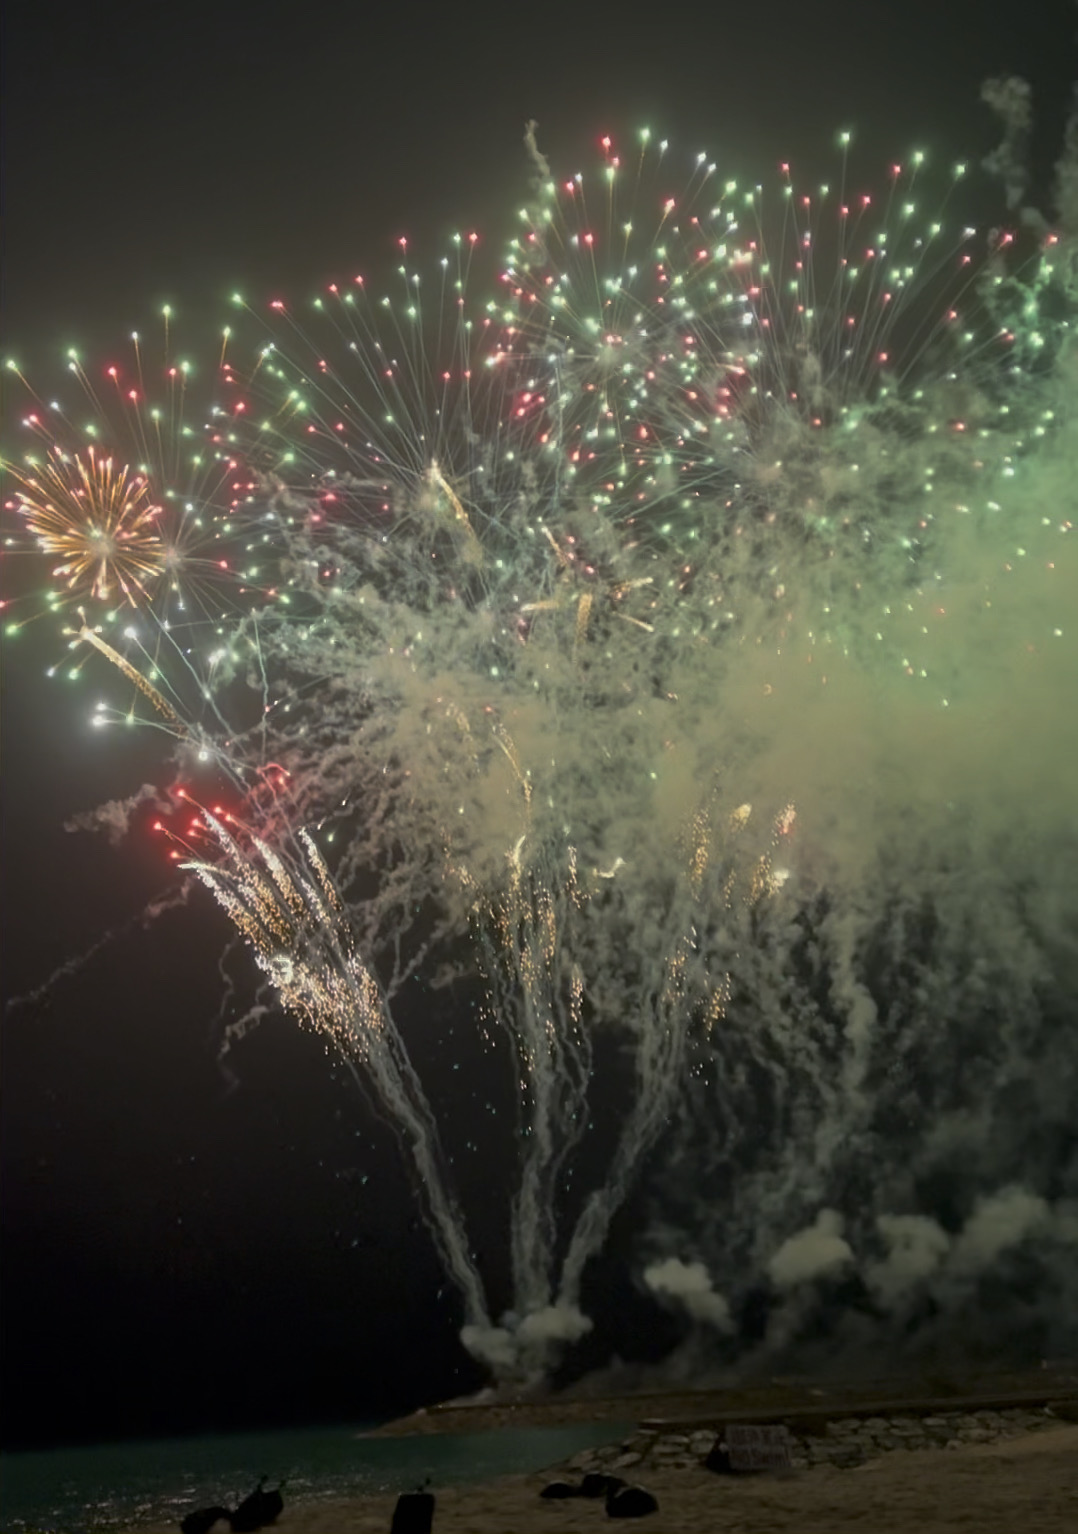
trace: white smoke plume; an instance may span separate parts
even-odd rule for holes
[[[779,1289],[787,1289],[819,1278],[833,1276],[854,1261],[853,1251],[843,1236],[844,1220],[834,1209],[822,1209],[814,1224],[790,1237],[775,1252],[768,1265],[769,1276]]]
[[[1003,1253],[1049,1227],[1052,1212],[1044,1199],[1018,1186],[1011,1186],[979,1199],[953,1245],[948,1269],[955,1276],[974,1275],[994,1265]]]
[[[876,1221],[876,1227],[888,1248],[886,1258],[868,1265],[865,1276],[870,1292],[888,1310],[902,1302],[914,1288],[936,1273],[946,1258],[951,1246],[951,1239],[935,1220],[927,1216],[881,1214]]]
[[[514,1374],[518,1360],[518,1350],[515,1345],[512,1332],[504,1327],[469,1324],[462,1327],[460,1335],[463,1346],[470,1355],[487,1366],[497,1378],[506,1378]]]
[[[722,1332],[730,1332],[733,1326],[729,1305],[725,1298],[713,1289],[707,1267],[700,1260],[686,1263],[674,1256],[665,1260],[650,1264],[643,1272],[644,1282],[657,1297],[672,1301],[686,1310],[693,1320],[705,1323]]]
[[[593,1322],[574,1305],[561,1303],[549,1305],[540,1310],[526,1315],[519,1324],[516,1335],[525,1346],[567,1343],[577,1341],[592,1329]]]
[[[592,1330],[593,1322],[574,1305],[562,1302],[545,1306],[520,1318],[512,1314],[503,1317],[501,1325],[482,1326],[474,1324],[464,1325],[460,1334],[463,1345],[472,1356],[489,1367],[496,1376],[528,1382],[541,1379],[562,1350],[578,1341]]]

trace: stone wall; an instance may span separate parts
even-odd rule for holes
[[[1071,1404],[964,1412],[938,1410],[926,1415],[850,1416],[808,1421],[791,1417],[789,1422],[791,1459],[795,1468],[809,1468],[823,1464],[849,1469],[884,1454],[920,1449],[955,1449],[970,1443],[989,1443],[1055,1427],[1075,1416]],[[669,1431],[649,1426],[616,1444],[577,1453],[562,1469],[575,1473],[598,1471],[637,1479],[651,1469],[698,1468],[722,1434],[712,1427],[688,1431]]]

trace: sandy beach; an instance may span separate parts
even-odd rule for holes
[[[645,1482],[658,1499],[659,1511],[638,1524],[656,1534],[822,1534],[854,1529],[879,1534],[936,1534],[960,1530],[1004,1534],[1068,1534],[1078,1526],[1078,1426],[1063,1425],[1001,1443],[969,1445],[956,1450],[891,1453],[849,1471],[826,1465],[776,1476],[719,1477],[702,1470],[651,1470]],[[601,1502],[545,1502],[537,1495],[550,1476],[540,1473],[438,1491],[433,1534],[582,1534],[611,1525]],[[277,1526],[286,1534],[388,1534],[395,1498],[387,1495],[289,1505]]]

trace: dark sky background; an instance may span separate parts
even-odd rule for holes
[[[1073,63],[1074,8],[1067,0],[998,7],[943,1],[742,4],[377,6],[331,3],[58,8],[16,0],[6,8],[3,345],[39,382],[61,374],[61,348],[76,343],[97,357],[171,301],[192,344],[220,329],[229,293],[305,295],[342,272],[390,270],[400,233],[434,261],[453,228],[478,227],[496,252],[526,186],[522,121],[537,117],[547,156],[568,173],[591,160],[595,139],[648,124],[688,150],[704,146],[736,171],[765,176],[780,157],[828,167],[835,129],[853,125],[870,171],[919,144],[949,161],[991,148],[992,124],[976,98],[984,76],[1007,71],[1031,78],[1039,96],[1037,158],[1047,166],[1063,120]],[[5,652],[3,729],[3,996],[21,997],[107,934],[133,923],[40,997],[3,1013],[3,1433],[6,1444],[375,1416],[474,1387],[480,1380],[455,1340],[460,1315],[439,1271],[391,1137],[327,1065],[321,1044],[281,1017],[269,1020],[229,1057],[237,1080],[231,1091],[217,1063],[225,924],[203,895],[143,928],[138,916],[168,880],[158,846],[133,841],[121,849],[62,829],[67,817],[163,773],[150,740],[88,730],[89,692],[43,675],[60,642],[42,632]],[[498,1089],[498,1057],[464,1080],[451,1069],[469,1018],[448,1016],[444,999],[417,995],[412,1011],[426,1078],[457,1124],[485,1124]],[[464,1191],[483,1263],[498,1270],[497,1229],[479,1186]],[[665,1322],[635,1304],[626,1283],[621,1319],[643,1350],[661,1347]],[[619,1284],[616,1249],[604,1282]]]

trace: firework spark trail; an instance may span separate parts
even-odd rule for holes
[[[186,729],[180,716],[162,695],[158,689],[84,621],[75,636],[80,641],[92,645],[148,698],[158,712],[181,730]]]
[[[615,1153],[602,1187],[593,1191],[575,1225],[560,1276],[559,1302],[578,1309],[583,1272],[587,1262],[602,1249],[613,1217],[623,1203],[631,1183],[666,1123],[674,1096],[682,1082],[688,1029],[687,1000],[681,987],[685,954],[679,950],[670,964],[660,995],[653,1000],[653,1015],[645,1015],[640,1022],[635,1064],[636,1084],[633,1105],[621,1129]]]
[[[612,1221],[660,1134],[668,1127],[674,1099],[683,1087],[691,1027],[696,1020],[708,1035],[722,1015],[726,992],[726,975],[714,971],[714,955],[702,954],[695,927],[685,911],[701,907],[707,888],[712,852],[712,826],[709,811],[702,807],[692,819],[689,834],[689,877],[674,896],[665,926],[671,933],[680,915],[683,935],[666,939],[667,958],[657,984],[645,981],[638,1011],[625,1020],[634,1037],[635,1089],[631,1108],[623,1123],[604,1183],[588,1197],[573,1230],[560,1274],[558,1303],[572,1310],[578,1310],[585,1265],[603,1248]],[[645,975],[650,960],[644,959]]]
[[[484,1328],[490,1324],[479,1276],[470,1257],[460,1214],[447,1188],[434,1119],[422,1087],[374,979],[354,949],[328,868],[306,831],[296,832],[303,864],[289,862],[257,836],[251,836],[252,852],[246,855],[236,839],[212,813],[202,814],[223,855],[220,862],[191,861],[180,866],[196,875],[211,892],[250,945],[258,963],[286,1008],[331,1042],[361,1087],[369,1079],[413,1159],[439,1254],[464,1299],[466,1324]]]
[[[533,865],[526,871],[521,864],[524,836],[509,853],[509,884],[487,913],[477,912],[491,1015],[505,1030],[513,1047],[518,1083],[522,1134],[520,1178],[510,1211],[513,1309],[522,1318],[549,1307],[557,1253],[559,1180],[584,1131],[593,1049],[582,1018],[583,979],[571,956],[571,934],[565,931],[571,912],[579,903],[573,850],[569,850],[569,876],[562,882],[551,869],[545,876]]]
[[[715,972],[714,955],[703,956],[686,910],[707,906],[712,845],[710,816],[702,809],[689,826],[689,880],[672,904],[690,929],[682,939],[667,938],[672,951],[653,992],[641,985],[632,1014],[617,1020],[632,1039],[635,1080],[630,1104],[602,1183],[587,1196],[558,1261],[562,1173],[584,1130],[593,1055],[582,1013],[589,980],[575,959],[571,920],[587,902],[578,885],[575,852],[570,847],[565,877],[533,856],[525,875],[523,860],[527,829],[508,854],[509,880],[506,893],[481,926],[492,1009],[512,1039],[520,1080],[523,1145],[520,1179],[511,1212],[515,1334],[498,1336],[507,1353],[516,1348],[516,1366],[528,1374],[547,1365],[551,1344],[582,1333],[589,1325],[581,1310],[581,1283],[586,1264],[601,1251],[612,1221],[669,1120],[674,1099],[682,1086],[692,1024],[707,1038],[722,1016],[726,995],[726,976]],[[755,903],[774,878],[751,884],[748,898]],[[594,872],[599,881],[618,878],[620,859],[611,870]],[[503,739],[502,746],[520,776],[515,748]],[[783,821],[793,823],[792,806]],[[665,930],[675,930],[672,914]]]

